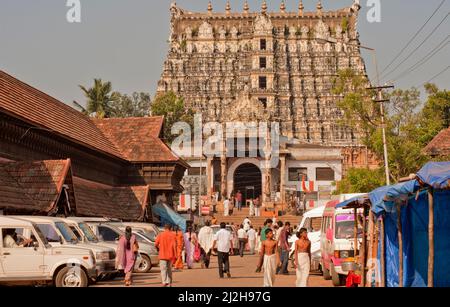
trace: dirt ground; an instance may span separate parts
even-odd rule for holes
[[[218,270],[217,257],[213,256],[211,258],[210,269],[202,269],[199,263],[195,264],[194,269],[185,269],[179,272],[173,272],[173,287],[263,287],[263,273],[255,273],[257,260],[257,256],[253,255],[244,255],[244,257],[234,256],[230,257],[231,273],[231,278],[226,277],[222,279],[219,278]],[[161,287],[161,281],[159,268],[153,267],[150,273],[144,274],[134,274],[134,286],[141,287]],[[295,283],[296,279],[295,270],[289,266],[289,275],[276,275],[275,287],[295,287]],[[332,287],[331,281],[324,280],[321,275],[312,272],[309,279],[309,287]],[[123,286],[123,278],[117,278],[112,281],[106,281],[97,283],[94,287],[112,287]]]

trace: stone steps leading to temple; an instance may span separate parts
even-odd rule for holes
[[[223,222],[231,224],[232,222],[236,225],[240,225],[247,216],[250,220],[255,229],[262,227],[266,219],[271,218],[273,219],[271,215],[265,216],[253,217],[249,215],[249,208],[243,208],[241,212],[236,209],[233,210],[233,215],[225,217],[222,212],[218,212],[215,216],[219,222],[217,223]],[[301,219],[301,216],[289,215],[285,215],[281,216],[276,216],[276,221],[289,222],[291,223],[291,226],[298,225]]]

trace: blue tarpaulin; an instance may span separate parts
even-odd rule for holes
[[[405,287],[427,287],[428,257],[428,196],[427,191],[421,191],[417,200],[413,197],[409,198],[407,206],[402,206],[401,213],[403,248],[404,272],[403,278]],[[441,190],[434,192],[434,219],[435,257],[434,264],[435,268],[434,277],[434,286],[439,287],[450,287],[450,239],[450,208],[449,204],[450,200],[450,190]],[[398,247],[397,216],[397,211],[393,211],[385,214],[386,254],[386,285],[389,287],[397,287],[399,282],[398,273],[399,262]]]
[[[390,186],[381,187],[368,194],[372,204],[372,211],[378,216],[384,212],[386,253],[386,286],[391,287],[397,287],[399,283],[398,270],[399,266],[397,217],[396,202],[401,202],[401,217],[403,248],[404,274],[403,278],[405,287],[423,287],[427,286],[428,258],[428,192],[422,189],[416,197],[416,192],[420,187],[417,179]],[[422,182],[434,188],[434,217],[435,259],[434,286],[441,287],[450,287],[450,282],[450,225],[450,190],[444,190],[449,187],[448,182],[450,178],[450,162],[437,163],[433,162],[426,165],[416,174]]]
[[[157,204],[153,206],[152,205],[152,210],[153,214],[157,215],[160,217],[161,225],[169,224],[171,225],[175,225],[179,226],[182,231],[185,232],[186,230],[186,219],[176,212],[171,208],[165,204]]]
[[[390,187],[391,186],[385,186],[378,188],[369,193],[369,198],[371,202],[371,209],[378,217],[384,210],[384,202],[383,200],[385,196],[387,191]]]
[[[368,197],[365,195],[361,195],[359,196],[353,197],[340,203],[336,205],[336,208],[341,208],[345,207],[350,204],[356,202],[362,202]]]
[[[420,180],[436,189],[444,189],[450,187],[450,162],[430,162],[425,165],[417,174]]]
[[[406,201],[407,197],[411,196],[412,194],[418,190],[419,186],[416,180],[412,180],[406,182],[400,183],[393,185],[381,187],[369,193],[369,198],[372,204],[372,211],[378,216],[384,212],[391,212],[396,210],[394,205],[396,200],[402,199]]]

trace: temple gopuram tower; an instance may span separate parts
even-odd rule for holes
[[[203,115],[203,122],[276,122],[280,124],[280,133],[286,141],[281,148],[279,165],[270,169],[264,166],[264,157],[209,157],[207,161],[185,159],[192,165],[185,175],[186,200],[193,195],[219,195],[219,200],[240,190],[246,199],[262,195],[264,202],[287,203],[291,198],[299,199],[298,193],[304,193],[302,201],[309,200],[309,207],[321,205],[330,199],[335,183],[342,179],[348,167],[367,166],[376,166],[372,155],[361,144],[357,133],[339,123],[344,114],[337,106],[337,102],[341,97],[332,94],[333,81],[341,70],[351,68],[358,74],[367,78],[365,65],[361,55],[357,27],[360,4],[355,0],[352,6],[333,11],[327,11],[319,0],[314,11],[307,12],[301,0],[296,11],[288,11],[284,1],[280,1],[279,11],[269,12],[266,1],[261,1],[261,7],[252,12],[246,0],[239,12],[233,10],[228,0],[223,11],[217,12],[210,1],[205,12],[191,12],[172,4],[170,8],[171,17],[169,42],[170,46],[156,93],[174,92],[184,98],[186,106]]]
[[[170,47],[158,86],[157,93],[172,91],[184,97],[186,105],[203,114],[203,120],[224,122],[238,119],[246,114],[232,114],[239,97],[248,97],[251,102],[250,109],[259,109],[260,104],[270,115],[272,120],[279,121],[283,135],[313,144],[346,146],[358,144],[358,137],[350,130],[337,125],[336,121],[342,117],[342,113],[336,106],[337,97],[332,94],[332,81],[339,70],[351,68],[362,75],[366,75],[365,65],[360,53],[357,26],[359,7],[358,0],[350,7],[334,11],[324,11],[320,0],[315,11],[306,13],[301,0],[297,12],[288,12],[283,0],[278,12],[267,12],[267,4],[263,0],[260,12],[251,12],[246,1],[241,12],[233,12],[228,1],[224,12],[215,12],[210,1],[207,11],[203,13],[186,11],[173,4],[170,9],[171,15]],[[337,42],[331,44],[330,39]]]

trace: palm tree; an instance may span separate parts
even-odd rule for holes
[[[87,114],[93,117],[100,118],[106,118],[110,117],[111,113],[111,105],[120,95],[116,92],[112,92],[112,86],[111,82],[104,82],[100,79],[94,79],[94,86],[88,89],[82,85],[78,85],[83,92],[87,100],[86,104],[86,108],[83,107],[78,103],[74,101],[74,105],[81,109],[83,113]]]

